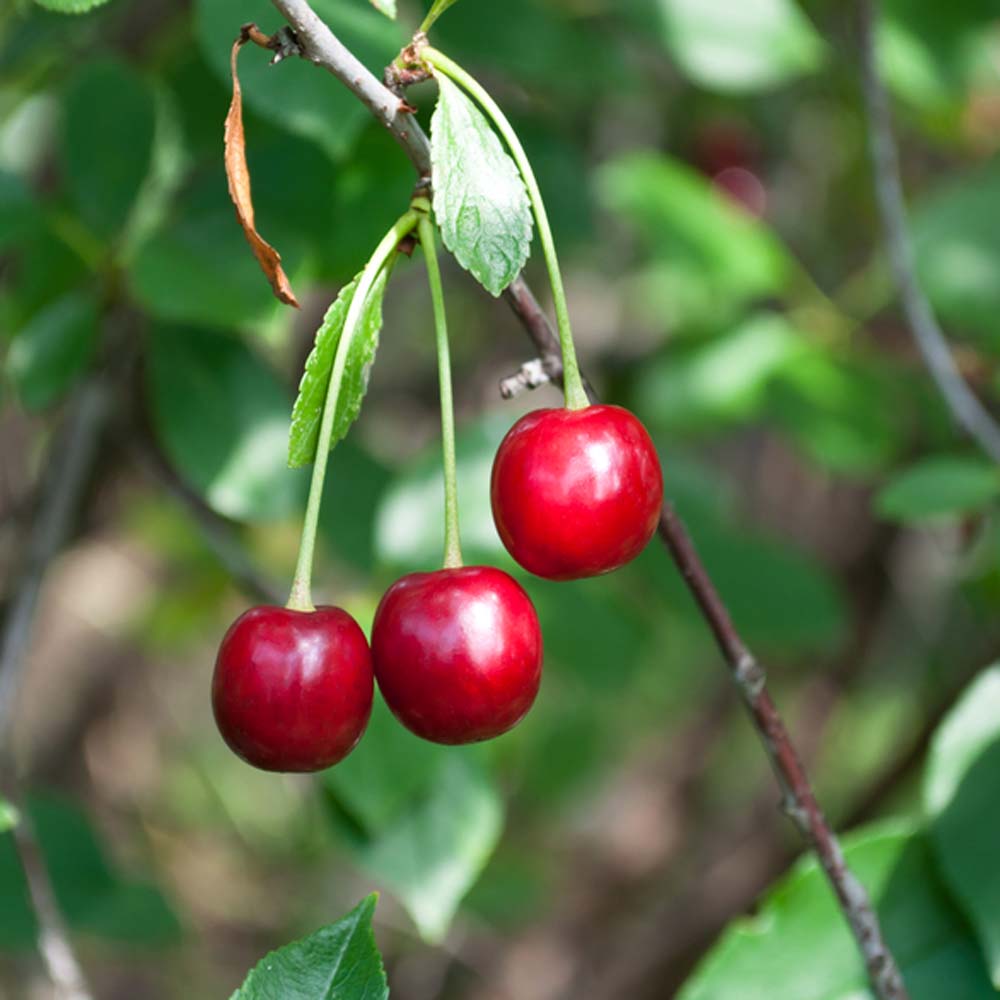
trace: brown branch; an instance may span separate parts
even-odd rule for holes
[[[668,501],[660,517],[659,532],[712,632],[735,681],[782,790],[782,806],[808,844],[814,850],[833,889],[862,954],[873,990],[880,1000],[907,1000],[907,993],[893,957],[883,937],[877,916],[864,887],[848,868],[838,840],[818,804],[786,728],[768,692],[764,672],[739,635],[684,526]],[[344,47],[304,0],[271,0],[293,27],[305,57],[334,74],[367,105],[398,141],[423,179],[430,173],[429,142],[416,120],[402,107],[399,97],[387,89]],[[511,286],[505,296],[527,330],[551,379],[558,382],[563,374],[557,339],[546,316],[521,276]],[[588,388],[592,401],[597,396]]]

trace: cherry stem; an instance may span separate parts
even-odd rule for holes
[[[460,541],[453,394],[445,304],[436,247],[433,224],[427,214],[422,214],[418,226],[420,242],[423,249],[433,309],[438,362],[441,415],[445,511],[444,552],[443,567],[448,568],[462,567],[463,563]]]
[[[563,366],[564,395],[568,409],[582,409],[589,404],[580,373],[573,340],[567,302],[553,237],[541,193],[529,161],[514,129],[499,107],[485,89],[461,67],[444,54],[428,45],[420,51],[425,62],[457,83],[480,104],[504,139],[519,170],[531,201],[539,236],[549,275],[556,315]]]
[[[401,240],[416,227],[421,213],[412,209],[400,217],[379,243],[362,272],[349,307],[333,363],[320,426],[309,494],[295,573],[287,608],[307,612],[315,610],[311,593],[311,582],[319,515],[337,405],[351,343],[364,313],[370,293],[383,268],[394,252]]]

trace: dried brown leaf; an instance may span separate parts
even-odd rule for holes
[[[250,246],[275,294],[283,303],[299,308],[299,303],[291,288],[288,278],[281,266],[279,253],[260,236],[256,229],[249,172],[246,157],[246,149],[242,110],[242,94],[237,72],[238,52],[247,39],[242,35],[234,43],[231,53],[231,66],[233,85],[232,101],[225,122],[225,165],[230,195],[236,209],[236,213]]]

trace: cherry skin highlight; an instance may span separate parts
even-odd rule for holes
[[[498,449],[492,472],[491,496],[494,518],[500,537],[513,558],[526,570],[551,580],[568,580],[607,573],[631,561],[641,552],[656,530],[663,497],[662,473],[653,442],[640,421],[626,409],[608,405],[593,405],[579,410],[539,409],[524,416],[511,428]]]
[[[399,579],[384,595],[376,612],[372,633],[372,655],[376,679],[386,703],[400,722],[421,738],[444,744],[463,744],[489,739],[506,732],[522,719],[533,703],[540,685],[542,665],[542,639],[537,615],[528,595],[510,575],[493,567],[474,566],[411,574]]]
[[[246,612],[231,625],[219,648],[212,684],[212,704],[219,731],[230,748],[247,763],[268,771],[303,772],[322,770],[344,759],[361,738],[370,718],[373,696],[373,676],[368,642],[355,620],[340,608],[325,606],[308,613],[275,606],[257,606]]]

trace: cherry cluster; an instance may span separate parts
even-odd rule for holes
[[[220,732],[231,749],[250,764],[273,771],[316,771],[340,762],[361,739],[371,714],[374,680],[396,719],[418,736],[437,743],[460,744],[490,739],[507,731],[522,719],[537,697],[542,671],[542,637],[537,614],[524,588],[508,573],[491,566],[460,566],[404,576],[386,591],[375,614],[370,648],[359,625],[342,609],[324,606],[308,612],[273,606],[254,607],[228,629],[218,653],[212,687],[213,708]],[[492,470],[491,496],[494,519],[504,546],[525,570],[548,579],[564,581],[612,572],[637,556],[655,532],[664,493],[660,465],[649,434],[633,414],[617,406],[593,405],[577,409],[539,409],[519,419],[500,445]]]

